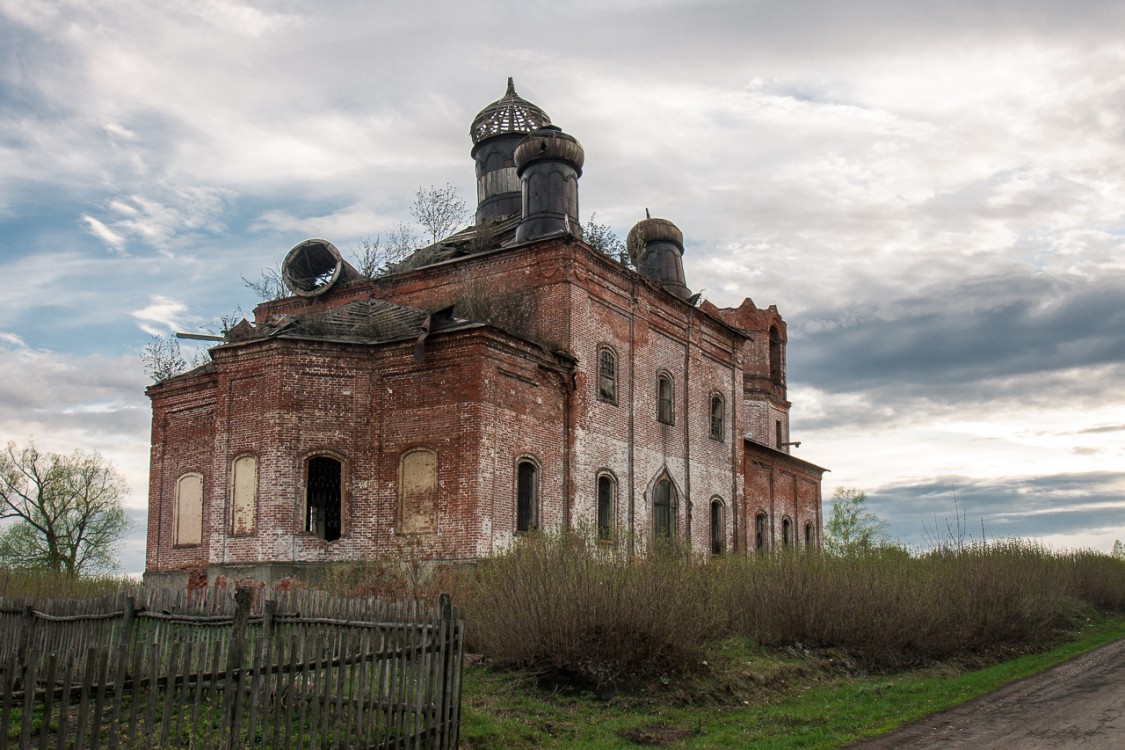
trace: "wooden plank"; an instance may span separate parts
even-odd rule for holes
[[[141,701],[141,687],[140,689],[144,648],[140,643],[133,645],[132,666],[132,688],[130,692],[130,711],[127,732],[127,744],[130,748],[135,746],[135,739]]]
[[[30,747],[31,732],[35,693],[37,684],[37,673],[39,665],[39,653],[31,652],[28,657],[24,682],[24,700],[22,710],[22,717],[19,748],[26,748]],[[9,728],[6,722],[1,729],[6,736]]]
[[[49,658],[45,683],[46,688],[44,697],[41,727],[39,735],[39,750],[47,750],[50,725],[55,691],[55,682],[57,673],[58,657],[56,653],[51,653]],[[63,706],[61,721],[65,721],[65,699],[61,702]]]
[[[107,650],[100,653],[95,677],[97,684],[97,690],[95,699],[91,743],[91,748],[98,748],[102,722],[103,713],[105,706],[108,677],[108,668],[109,652]]]
[[[8,740],[6,729],[9,725],[12,697],[15,691],[17,668],[17,653],[13,651],[9,655],[7,661],[3,666],[3,695],[0,695],[0,725],[5,729],[0,734],[0,750],[7,750]]]
[[[95,669],[97,654],[96,649],[90,648],[87,653],[80,696],[78,719],[75,735],[75,741],[74,750],[82,750],[84,745],[89,711],[90,696]]]
[[[168,677],[166,681],[163,697],[164,698],[159,733],[159,745],[167,748],[171,724],[171,715],[176,689],[177,676],[175,666],[179,661],[182,646],[178,639],[172,645],[167,670]]]

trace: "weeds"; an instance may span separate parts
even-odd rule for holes
[[[471,646],[503,665],[519,666],[603,690],[638,679],[698,670],[705,647],[724,638],[746,638],[769,645],[840,649],[867,669],[901,669],[944,659],[1032,651],[1050,646],[1081,624],[1092,611],[1125,612],[1125,562],[1092,552],[1054,553],[1034,543],[1014,541],[961,545],[914,556],[893,547],[853,555],[789,554],[693,559],[681,554],[657,552],[628,562],[609,554],[581,534],[531,535],[502,556],[482,562],[476,572],[468,612]]]

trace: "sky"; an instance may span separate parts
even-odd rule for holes
[[[213,330],[221,316],[250,311],[257,300],[245,284],[306,237],[325,237],[346,253],[406,221],[417,188],[453,184],[470,204],[476,200],[468,127],[476,112],[502,95],[507,80],[585,146],[580,213],[624,234],[648,209],[684,230],[687,284],[719,306],[776,304],[788,323],[788,382],[795,455],[830,469],[823,488],[862,488],[896,540],[922,547],[948,539],[1035,538],[1058,549],[1110,549],[1125,525],[1125,2],[1093,0],[894,0],[467,2],[0,0],[0,442],[34,440],[43,451],[99,450],[127,478],[133,529],[119,548],[124,571],[143,570],[150,409],[139,355],[152,335]]]

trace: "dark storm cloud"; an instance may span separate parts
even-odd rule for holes
[[[1090,280],[1029,275],[1023,278],[997,277],[975,279],[960,285],[929,289],[891,304],[887,310],[860,311],[845,309],[807,313],[805,321],[794,327],[789,358],[790,371],[801,381],[827,391],[851,391],[877,388],[960,387],[1036,373],[1044,374],[1073,368],[1125,364],[1125,279],[1119,275]]]
[[[891,520],[895,537],[912,544],[930,545],[960,534],[969,539],[1040,536],[1091,533],[1105,531],[1125,533],[1125,473],[1105,471],[996,479],[975,479],[963,477],[943,477],[919,482],[887,485],[868,493],[870,507],[878,515]]]

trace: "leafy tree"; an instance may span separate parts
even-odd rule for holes
[[[825,528],[824,546],[827,551],[834,554],[845,555],[867,551],[885,546],[888,540],[886,522],[867,508],[867,498],[864,491],[840,487],[836,489],[831,499],[829,518]]]
[[[466,204],[452,185],[448,184],[443,188],[436,188],[432,186],[428,189],[418,188],[414,202],[410,209],[411,215],[426,231],[430,238],[431,244],[449,235],[466,216]]]
[[[591,214],[583,229],[583,241],[592,248],[609,256],[628,267],[632,267],[632,261],[627,250],[626,244],[608,225],[596,222],[596,212]]]
[[[1115,540],[1112,550],[1111,555],[1116,558],[1125,560],[1125,544],[1120,540]]]
[[[130,525],[122,503],[127,490],[124,479],[100,454],[77,451],[69,455],[42,453],[30,441],[23,448],[10,441],[0,459],[0,518],[7,520],[0,534],[0,564],[22,568],[38,568],[72,576],[87,572],[111,570],[116,567],[115,546]]]

